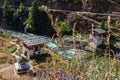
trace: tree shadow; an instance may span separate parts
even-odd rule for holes
[[[34,60],[38,63],[47,62],[48,60],[48,62],[52,61],[52,56],[49,54],[39,54],[41,55],[36,55],[30,58],[30,59]]]

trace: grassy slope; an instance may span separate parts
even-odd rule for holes
[[[7,37],[3,36],[0,36],[0,63],[4,63],[8,62],[9,63],[13,63],[14,61],[14,59],[11,54],[16,50],[16,46],[10,43],[11,39]]]

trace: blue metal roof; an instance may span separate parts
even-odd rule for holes
[[[16,70],[23,69],[29,69],[30,67],[30,65],[27,61],[25,65],[20,65],[19,63],[15,63],[15,68]]]

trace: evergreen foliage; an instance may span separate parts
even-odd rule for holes
[[[13,17],[14,10],[9,4],[8,0],[5,0],[3,6],[3,10],[2,11],[3,17],[7,22],[8,25],[11,25],[12,21],[11,20]]]
[[[44,35],[42,34],[52,36],[53,32],[54,34],[55,32],[51,25],[51,21],[48,16],[46,12],[45,13],[44,9],[40,8],[39,7],[37,0],[34,0],[32,4],[32,8],[31,6],[29,13],[29,16],[25,23],[26,25],[26,29],[30,32],[32,32],[36,34],[41,34]]]
[[[14,27],[14,29],[22,31],[20,30],[23,30],[23,22],[24,24],[23,20],[24,22],[23,16],[25,12],[26,14],[25,8],[22,2],[20,5],[14,13],[13,20],[12,21],[12,25],[10,26]]]

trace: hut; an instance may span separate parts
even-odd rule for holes
[[[17,72],[17,74],[20,74],[28,72],[29,69],[30,71],[30,65],[27,61],[27,60],[22,57],[20,58],[19,58],[17,62],[13,65],[15,65],[15,72]]]
[[[104,34],[107,32],[105,30],[99,29],[93,29],[89,37],[88,44],[94,48],[96,48],[102,44],[104,39]]]
[[[34,56],[39,55],[43,53],[43,48],[44,44],[48,42],[50,40],[44,37],[30,37],[32,38],[27,38],[23,39],[23,55],[29,58]]]

